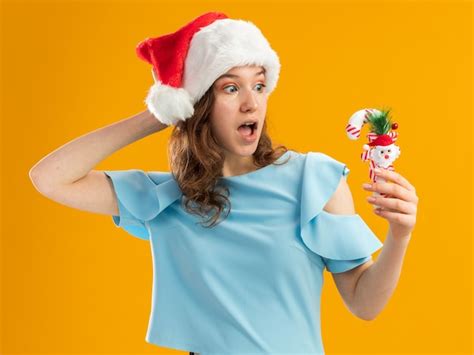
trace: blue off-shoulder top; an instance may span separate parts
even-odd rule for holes
[[[324,354],[320,323],[320,301],[324,268],[335,274],[350,270],[372,259],[372,254],[383,245],[359,214],[339,215],[326,212],[323,208],[336,189],[341,179],[350,172],[346,165],[323,153],[317,152],[301,153],[289,149],[273,164],[245,174],[219,178],[230,190],[231,212],[219,225],[210,228],[203,227],[199,216],[186,212],[182,205],[183,195],[174,177],[168,172],[146,172],[136,169],[104,172],[112,181],[118,202],[119,216],[112,216],[114,224],[133,236],[150,242],[153,261],[152,306],[145,340],[149,343],[180,350],[197,352],[201,355],[234,354]]]

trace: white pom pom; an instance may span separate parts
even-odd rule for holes
[[[368,144],[364,144],[363,147],[364,150],[366,151],[370,150],[370,146]]]
[[[149,111],[161,122],[167,125],[174,125],[181,120],[183,121],[190,117],[194,114],[194,109],[191,98],[188,92],[181,88],[175,88],[157,81],[149,90],[145,102]]]

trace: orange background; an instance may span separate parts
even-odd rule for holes
[[[187,2],[139,1],[11,1],[2,1],[2,259],[1,354],[70,353],[184,353],[145,343],[151,298],[152,266],[149,245],[114,226],[111,217],[68,208],[45,198],[34,189],[28,174],[31,167],[44,156],[79,136],[144,110],[143,100],[153,81],[149,65],[136,58],[135,47],[142,39],[172,32],[205,11],[222,11],[233,18],[244,18],[258,25],[280,57],[282,68],[280,80],[268,106],[269,131],[274,141],[301,152],[321,151],[347,164],[351,171],[348,179],[357,210],[383,243],[388,229],[388,221],[374,214],[361,185],[368,180],[368,165],[359,160],[368,127],[357,142],[347,139],[344,129],[352,113],[366,107],[392,107],[392,117],[399,125],[400,156],[394,167],[416,187],[419,200],[417,221],[396,292],[381,314],[371,323],[357,318],[346,309],[330,275],[326,270],[321,312],[323,340],[327,353],[378,354],[472,353],[472,3],[465,1],[397,1],[383,2],[351,1],[297,2],[291,1]],[[166,150],[171,127],[124,148],[95,167],[99,170],[142,169],[168,171]]]

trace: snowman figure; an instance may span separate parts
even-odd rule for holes
[[[394,143],[398,136],[397,132],[390,131],[390,129],[395,130],[399,127],[397,123],[391,123],[388,115],[389,111],[381,111],[374,109],[364,109],[358,111],[352,115],[346,128],[346,133],[350,139],[355,140],[359,138],[361,129],[364,124],[369,123],[371,127],[370,132],[367,136],[369,143],[363,146],[364,152],[360,154],[362,161],[369,161],[369,177],[374,182],[387,182],[381,177],[375,175],[373,170],[376,168],[394,171],[393,163],[400,155],[401,151],[399,147]],[[385,194],[374,191],[373,196],[385,196]]]

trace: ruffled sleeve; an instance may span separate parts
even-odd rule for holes
[[[181,196],[181,191],[176,181],[172,177],[170,173],[164,172],[152,172],[146,173],[142,170],[132,169],[131,170],[109,171],[104,171],[105,175],[111,179],[117,199],[119,214],[118,216],[112,216],[113,221],[116,226],[122,228],[132,235],[144,240],[149,240],[150,236],[146,222],[153,219],[168,206]]]
[[[377,237],[358,214],[348,215],[339,215],[326,212],[323,208],[334,193],[342,177],[348,175],[349,170],[346,165],[323,153],[307,152],[305,160],[302,179],[300,220],[301,226],[301,237],[304,244],[314,253],[320,256],[330,272],[337,273],[349,270],[371,259],[371,255],[383,245]]]

